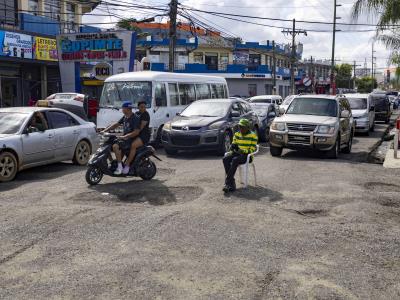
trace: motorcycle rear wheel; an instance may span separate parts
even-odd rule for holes
[[[86,173],[85,178],[88,184],[91,185],[96,185],[101,181],[103,177],[103,172],[97,167],[91,166],[87,169]]]
[[[156,175],[157,171],[157,169],[155,163],[149,159],[146,159],[141,162],[138,168],[138,173],[139,177],[146,181],[150,180]]]

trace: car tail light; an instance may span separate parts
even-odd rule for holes
[[[74,99],[74,100],[82,102],[84,102],[84,98],[79,96],[76,96]]]
[[[396,122],[396,128],[400,130],[400,118],[398,118]]]

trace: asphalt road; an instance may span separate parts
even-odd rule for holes
[[[240,189],[235,193],[227,196],[222,193],[223,173],[221,158],[208,153],[187,153],[175,158],[166,157],[162,153],[163,162],[157,162],[159,171],[157,177],[149,182],[133,179],[106,178],[95,188],[88,187],[84,179],[85,169],[65,163],[27,170],[19,174],[16,181],[0,185],[0,299],[361,299],[400,299],[400,171],[384,169],[381,165],[359,163],[360,155],[374,140],[361,136],[356,138],[355,153],[333,160],[294,151],[286,151],[281,158],[272,158],[264,148],[255,160],[259,186]]]

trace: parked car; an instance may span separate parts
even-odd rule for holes
[[[65,110],[39,107],[13,107],[0,109],[0,182],[13,180],[18,171],[28,168],[72,159],[77,165],[85,165],[88,161],[92,151],[96,149],[98,144],[98,140],[95,128],[95,124],[85,121],[79,117]]]
[[[272,156],[281,156],[283,148],[296,149],[314,149],[326,152],[328,157],[337,158],[342,150],[346,153],[351,153],[353,137],[355,129],[355,124],[349,102],[344,96],[337,96],[308,95],[304,96],[297,96],[292,102],[284,115],[274,120],[271,126],[270,133],[270,151]]]
[[[277,112],[279,112],[279,105],[281,105],[283,101],[282,97],[278,95],[262,95],[258,96],[255,96],[250,98],[249,101],[251,103],[261,103],[274,104]]]
[[[282,112],[283,111],[286,111],[290,104],[297,95],[290,95],[286,97],[283,101],[281,105],[279,105],[279,108],[283,108]]]
[[[275,118],[277,114],[275,107],[273,104],[256,103],[252,103],[250,104],[252,108],[258,116],[260,125],[259,132],[259,137],[260,141],[268,142],[269,140],[269,136],[270,126]]]
[[[258,132],[259,128],[259,121],[257,116],[248,103],[242,100],[230,99],[212,99],[208,100],[199,100],[192,103],[171,121],[166,123],[163,128],[161,137],[162,143],[167,154],[171,155],[175,154],[180,150],[189,150],[212,149],[217,150],[219,154],[223,154],[229,150],[236,127],[241,118],[245,118],[249,119],[254,129]]]
[[[44,107],[48,107],[64,109],[74,114],[87,121],[88,119],[87,107],[84,106],[85,101],[87,106],[88,98],[84,94],[76,93],[56,93],[49,96],[44,100],[38,100],[35,106]]]
[[[368,94],[349,94],[345,95],[349,102],[352,110],[353,118],[355,119],[356,127],[356,132],[365,133],[369,134],[369,131],[373,131],[375,126],[375,108],[372,102],[372,97]]]
[[[375,120],[378,121],[384,121],[385,123],[389,123],[391,115],[391,106],[390,101],[387,95],[383,94],[373,93],[371,96],[375,110]]]

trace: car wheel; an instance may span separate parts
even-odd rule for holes
[[[353,133],[351,133],[351,137],[350,137],[348,142],[346,146],[343,150],[344,153],[349,154],[351,153],[352,146],[353,140]]]
[[[178,152],[178,150],[173,149],[164,147],[164,149],[167,155],[172,156],[177,154]]]
[[[229,131],[225,131],[222,137],[222,142],[221,147],[219,153],[221,155],[225,155],[225,153],[229,151],[232,141],[232,136],[230,132]]]
[[[264,140],[267,144],[268,143],[270,138],[269,139],[270,129],[268,126],[264,131]]]
[[[101,170],[97,167],[92,166],[87,169],[85,177],[87,183],[91,185],[96,185],[100,182],[103,177],[103,174]]]
[[[83,140],[78,143],[76,148],[75,151],[73,161],[75,164],[80,165],[82,166],[87,164],[90,158],[91,152],[90,146],[88,142],[84,140]]]
[[[283,149],[284,148],[280,147],[270,146],[270,152],[273,157],[280,157],[282,155]]]
[[[327,157],[335,159],[339,157],[340,151],[340,141],[339,136],[336,140],[335,144],[333,148],[327,152]]]
[[[14,179],[18,170],[18,166],[17,161],[15,155],[9,152],[5,151],[5,152],[0,153],[0,182],[6,182],[10,181]]]

